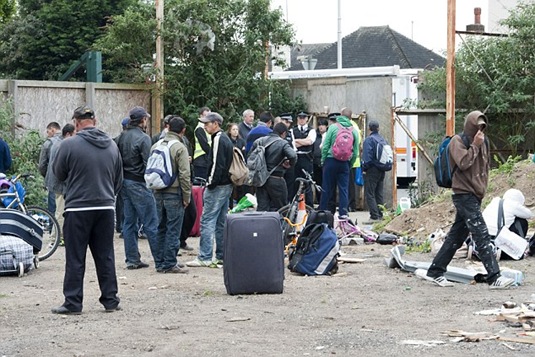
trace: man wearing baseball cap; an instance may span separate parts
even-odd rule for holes
[[[199,251],[197,258],[185,264],[190,267],[220,267],[223,263],[223,236],[225,223],[229,205],[229,199],[232,193],[233,188],[229,172],[233,157],[233,145],[230,139],[221,128],[223,123],[223,119],[219,113],[211,112],[199,119],[204,125],[206,132],[211,135],[211,147],[208,154],[209,161],[207,187],[203,196],[204,205],[201,220],[201,231]],[[213,251],[214,235],[216,244],[215,260],[213,260]]]
[[[121,186],[123,175],[120,153],[115,143],[106,133],[95,127],[96,123],[95,114],[90,107],[80,107],[74,111],[73,121],[77,134],[59,145],[51,169],[58,180],[66,183],[65,192],[64,232],[65,242],[65,275],[63,281],[64,301],[62,305],[52,308],[52,313],[66,315],[76,315],[81,313],[83,308],[83,290],[87,248],[90,248],[96,268],[96,272],[101,293],[99,300],[107,312],[120,311],[115,263],[114,244],[114,207],[115,197]]]
[[[144,176],[151,147],[151,139],[145,132],[151,115],[143,107],[137,106],[130,110],[129,115],[130,120],[128,126],[116,139],[122,157],[124,178],[122,189],[124,217],[122,233],[123,234],[127,269],[136,269],[145,268],[150,266],[141,260],[138,245],[138,221],[143,225],[143,229],[148,239],[151,252],[154,258],[158,257],[157,236],[158,220],[155,201],[153,194],[146,186]]]

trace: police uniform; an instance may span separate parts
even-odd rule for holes
[[[304,170],[312,176],[313,172],[313,150],[316,137],[316,133],[315,129],[309,126],[308,122],[301,127],[299,119],[297,125],[291,129],[292,131],[294,142],[298,139],[310,139],[312,142],[308,145],[297,147],[297,156],[298,158],[295,167],[295,177],[305,178]],[[313,192],[311,187],[305,194],[305,200],[307,205],[313,207]],[[293,197],[296,193],[298,189],[299,183],[295,181],[290,197]],[[308,117],[308,113],[300,112],[298,118]]]

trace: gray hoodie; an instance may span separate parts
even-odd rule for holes
[[[106,133],[94,127],[89,127],[80,131],[73,137],[63,141],[59,147],[56,157],[53,163],[53,171],[59,181],[66,181],[65,204],[65,210],[76,208],[92,209],[97,208],[113,209],[116,195],[120,189],[123,178],[121,157],[116,144]]]

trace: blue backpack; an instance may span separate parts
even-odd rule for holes
[[[449,145],[453,136],[446,136],[443,140],[439,147],[438,155],[434,162],[434,167],[436,182],[439,187],[450,188],[452,187],[452,179],[457,167],[450,159],[449,149]],[[460,135],[462,140],[466,147],[470,146],[469,145],[468,138],[464,133]]]
[[[307,225],[299,237],[294,251],[290,253],[288,267],[291,271],[311,276],[316,275],[330,275],[335,274],[338,270],[338,266],[337,257],[339,256],[340,246],[335,231],[325,223]]]

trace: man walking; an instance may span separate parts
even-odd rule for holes
[[[456,168],[452,177],[453,203],[456,209],[455,220],[441,248],[434,259],[426,275],[423,270],[417,271],[417,275],[433,282],[439,286],[444,287],[454,286],[444,276],[448,265],[451,261],[455,253],[462,245],[470,232],[475,243],[481,260],[487,272],[486,280],[489,285],[490,289],[507,289],[514,283],[514,279],[504,277],[500,275],[500,269],[491,245],[491,241],[486,224],[480,209],[482,200],[485,194],[488,183],[488,176],[490,168],[490,159],[489,146],[485,141],[485,136],[484,132],[488,123],[487,117],[479,111],[472,111],[465,118],[463,135],[467,137],[469,145],[465,146],[462,136],[457,135],[452,138],[449,147],[450,160]]]
[[[287,126],[283,123],[278,123],[267,137],[261,138],[255,141],[252,148],[253,151],[259,145],[268,146],[265,150],[265,157],[267,170],[271,173],[265,184],[257,188],[256,195],[258,202],[257,211],[276,211],[286,205],[288,198],[288,193],[284,176],[286,169],[294,165],[296,160],[296,152],[285,139],[287,132]]]
[[[341,115],[336,118],[336,124],[330,125],[326,133],[321,147],[323,167],[323,176],[322,178],[324,191],[320,199],[320,210],[327,210],[329,207],[329,203],[336,190],[336,186],[338,186],[339,198],[339,206],[338,213],[341,218],[347,218],[348,208],[348,184],[350,173],[350,169],[359,155],[359,138],[358,134],[354,129],[351,123],[352,110],[348,108],[342,108]],[[350,128],[347,133],[351,133],[353,139],[352,148],[348,147],[343,159],[333,149],[334,145],[339,145],[337,142],[338,134],[343,135],[344,132],[339,132],[345,128]]]
[[[370,223],[374,223],[382,220],[383,214],[379,206],[384,204],[384,200],[383,195],[384,187],[385,171],[377,156],[378,154],[378,146],[382,146],[387,145],[386,141],[379,133],[379,124],[377,120],[370,120],[368,124],[370,135],[364,140],[362,160],[362,169],[365,174],[364,185],[365,197],[370,215]]]
[[[189,154],[179,135],[184,129],[186,125],[184,120],[177,116],[172,116],[167,123],[167,131],[163,139],[159,141],[152,147],[151,151],[155,149],[159,144],[168,145],[174,140],[178,141],[170,145],[169,150],[169,156],[172,161],[173,171],[176,175],[175,181],[167,188],[154,191],[159,224],[157,237],[158,247],[158,254],[155,258],[156,271],[166,273],[185,273],[188,271],[178,264],[177,257],[179,246],[179,238],[183,224],[184,212],[190,201],[191,193],[190,171]]]
[[[232,183],[230,179],[229,171],[233,156],[233,145],[231,141],[221,128],[224,119],[218,113],[212,112],[199,120],[204,123],[206,131],[211,135],[212,145],[208,155],[210,165],[208,172],[209,174],[206,189],[203,196],[204,205],[201,220],[201,231],[199,253],[196,259],[185,264],[191,267],[220,267],[223,263],[223,236],[225,223],[229,205],[229,199],[231,195],[233,187]],[[214,235],[216,244],[216,260],[212,262]]]
[[[138,222],[142,224],[144,231],[147,236],[151,252],[155,261],[158,254],[157,234],[158,220],[154,196],[146,186],[144,176],[151,147],[151,139],[145,132],[150,116],[143,107],[136,106],[130,110],[129,115],[130,120],[126,129],[115,139],[122,158],[124,177],[121,193],[123,200],[124,219],[122,232],[123,234],[127,269],[136,269],[145,268],[150,266],[141,260],[138,245]]]
[[[64,237],[65,237],[65,273],[63,286],[64,302],[61,306],[53,308],[52,312],[58,314],[80,314],[83,307],[83,287],[87,247],[91,250],[96,269],[101,295],[99,300],[107,312],[120,311],[113,240],[114,234],[114,205],[115,197],[121,186],[123,173],[120,154],[116,145],[108,135],[95,127],[96,122],[94,110],[86,106],[76,108],[73,117],[77,135],[70,139],[62,142],[58,149],[57,155],[51,168],[58,180],[66,182]]]

